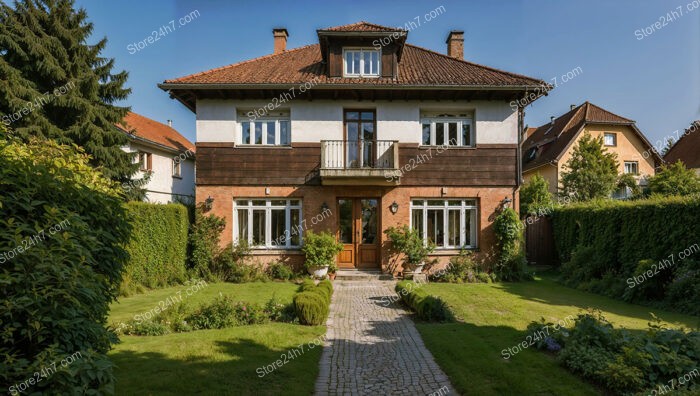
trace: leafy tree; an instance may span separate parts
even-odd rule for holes
[[[670,165],[662,165],[661,169],[649,180],[649,189],[652,194],[657,194],[666,196],[679,195],[688,195],[700,193],[700,178],[692,169],[687,169],[680,160],[675,163]]]
[[[130,228],[115,184],[88,164],[88,156],[80,148],[64,145],[34,137],[25,142],[7,137],[0,139],[0,260],[2,269],[0,293],[0,326],[3,330],[0,334],[0,383],[15,386],[54,366],[57,372],[42,378],[28,389],[21,387],[10,393],[61,395],[113,393],[114,381],[112,366],[106,354],[116,339],[106,327],[109,304],[115,299],[123,267],[128,259],[124,246],[129,238]],[[71,364],[62,368],[60,362],[64,359]]]
[[[629,188],[632,193],[632,197],[637,197],[642,193],[641,189],[633,175],[628,173],[626,173],[619,176],[617,182],[617,188],[620,189],[625,188]]]
[[[617,155],[609,152],[603,147],[603,137],[593,138],[589,133],[585,133],[573,150],[572,157],[564,166],[562,174],[562,196],[576,196],[577,200],[585,201],[597,198],[608,198],[616,187],[618,177],[617,170],[618,166]]]
[[[77,144],[92,156],[90,164],[100,166],[105,175],[115,180],[127,181],[137,168],[132,162],[132,156],[120,149],[128,141],[123,133],[115,129],[115,124],[121,123],[129,108],[113,105],[117,101],[126,99],[131,90],[123,87],[129,74],[124,71],[113,73],[114,60],[100,56],[108,41],[104,37],[92,46],[86,43],[93,29],[84,9],[74,10],[74,0],[19,0],[11,7],[0,1],[0,73],[3,77],[0,86],[0,111],[2,121],[26,141],[30,136],[40,136],[53,139],[62,144]]]
[[[553,204],[552,196],[549,191],[549,182],[538,173],[537,173],[520,189],[520,211],[521,215],[538,213],[537,212],[544,208],[551,208]]]

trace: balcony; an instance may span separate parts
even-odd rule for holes
[[[325,140],[321,142],[321,166],[320,173],[322,184],[327,185],[374,185],[383,186],[399,184],[400,175],[399,166],[399,141],[377,140],[367,141]]]

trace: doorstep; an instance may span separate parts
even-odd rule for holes
[[[384,280],[392,280],[394,279],[392,275],[383,273],[379,270],[355,269],[339,269],[336,273],[336,281],[361,281]]]

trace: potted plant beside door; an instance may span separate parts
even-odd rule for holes
[[[395,253],[400,253],[404,255],[404,264],[405,272],[412,274],[420,274],[425,264],[428,255],[435,250],[435,244],[430,241],[424,243],[417,230],[412,229],[405,225],[399,228],[395,227],[391,227],[384,231],[384,232],[391,241],[391,250]]]
[[[337,269],[336,264],[336,256],[343,250],[343,245],[336,240],[335,236],[330,233],[325,231],[320,233],[315,233],[310,231],[305,234],[302,250],[305,255],[305,266],[309,274],[317,278],[325,278],[329,270],[333,272]]]

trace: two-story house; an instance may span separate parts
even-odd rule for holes
[[[172,127],[171,121],[166,125],[136,113],[129,111],[121,124],[115,126],[128,136],[129,143],[122,148],[125,152],[136,153],[135,160],[139,165],[139,169],[132,182],[123,184],[124,189],[131,189],[140,188],[145,190],[145,201],[157,203],[182,202],[190,202],[194,200],[195,176],[195,148],[193,144]]]
[[[463,59],[463,31],[449,32],[446,55],[406,43],[408,31],[361,22],[354,24],[317,30],[318,43],[286,50],[287,29],[273,29],[274,54],[166,81],[158,86],[196,113],[197,135],[197,201],[209,203],[211,212],[226,219],[222,244],[245,239],[254,247],[254,255],[262,262],[278,260],[295,264],[304,260],[299,251],[306,229],[332,231],[345,247],[338,260],[339,268],[401,270],[390,265],[385,230],[392,226],[410,225],[438,246],[434,256],[444,263],[463,248],[486,254],[495,246],[492,217],[500,206],[517,200],[520,181],[519,140],[522,129],[522,110],[510,104],[543,89],[544,81],[468,62]]]
[[[692,169],[700,176],[700,120],[694,122],[689,126],[665,155],[664,159],[667,163],[672,164],[678,161],[682,161],[688,169]]]
[[[549,182],[550,191],[554,196],[558,193],[562,173],[578,141],[586,132],[597,138],[602,137],[605,150],[617,154],[619,174],[627,173],[633,175],[639,184],[643,185],[648,177],[654,175],[656,167],[663,163],[657,151],[637,127],[634,121],[620,116],[586,101],[578,106],[572,105],[568,112],[558,117],[551,117],[551,122],[535,128],[527,128],[525,140],[523,144],[523,177],[525,182],[538,173]],[[615,192],[614,198],[626,198],[632,193],[628,189]]]

